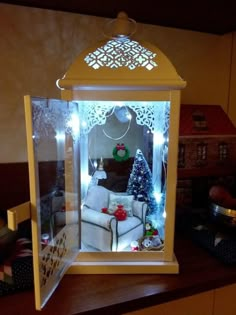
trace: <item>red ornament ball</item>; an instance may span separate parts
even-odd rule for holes
[[[117,209],[114,214],[118,221],[122,221],[126,219],[127,217],[127,212],[125,210],[121,209]]]
[[[102,207],[102,213],[108,213],[108,208],[104,207],[103,209]]]

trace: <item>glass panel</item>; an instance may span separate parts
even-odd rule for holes
[[[81,171],[84,175],[81,187],[83,191],[82,210],[82,227],[81,238],[83,251],[100,251],[104,252],[131,251],[162,251],[164,246],[165,224],[166,181],[168,148],[170,103],[158,101],[141,102],[87,101],[80,101],[81,136],[84,140],[81,144],[81,152],[87,152],[87,156],[81,156]]]
[[[78,152],[79,134],[78,107],[76,103],[57,100],[51,100],[47,99],[26,97],[25,102],[27,137],[30,177],[30,189],[32,209],[32,225],[34,260],[34,268],[36,307],[39,310],[46,302],[58,284],[62,276],[78,254],[79,244],[79,208],[80,200],[78,179],[80,175],[78,166],[79,160]]]

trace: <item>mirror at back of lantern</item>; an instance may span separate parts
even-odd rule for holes
[[[81,213],[81,251],[104,252],[121,252],[162,251],[165,243],[165,226],[166,208],[165,210],[169,122],[169,116],[170,102],[154,101],[143,102],[139,101],[119,102],[83,101],[80,107],[84,109],[80,112],[81,166],[81,194],[82,198]],[[85,180],[86,174],[90,174],[87,181]]]

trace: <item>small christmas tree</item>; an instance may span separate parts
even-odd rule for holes
[[[141,150],[137,148],[136,154],[134,160],[132,171],[130,175],[127,187],[127,193],[134,195],[135,200],[145,201],[148,205],[148,215],[156,213],[158,208],[156,200],[154,196],[154,191],[152,181],[152,174],[149,167],[147,162]]]

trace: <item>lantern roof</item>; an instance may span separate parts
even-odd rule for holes
[[[80,53],[74,62],[69,68],[63,78],[58,80],[57,84],[59,88],[76,90],[93,89],[100,89],[104,90],[109,89],[142,89],[146,90],[151,89],[165,90],[172,89],[181,89],[185,87],[186,83],[178,74],[172,63],[169,60],[156,46],[147,42],[134,40],[132,36],[136,28],[136,24],[134,20],[128,18],[122,11],[112,25],[112,21],[107,28],[108,36],[108,40],[99,41],[96,44]]]

